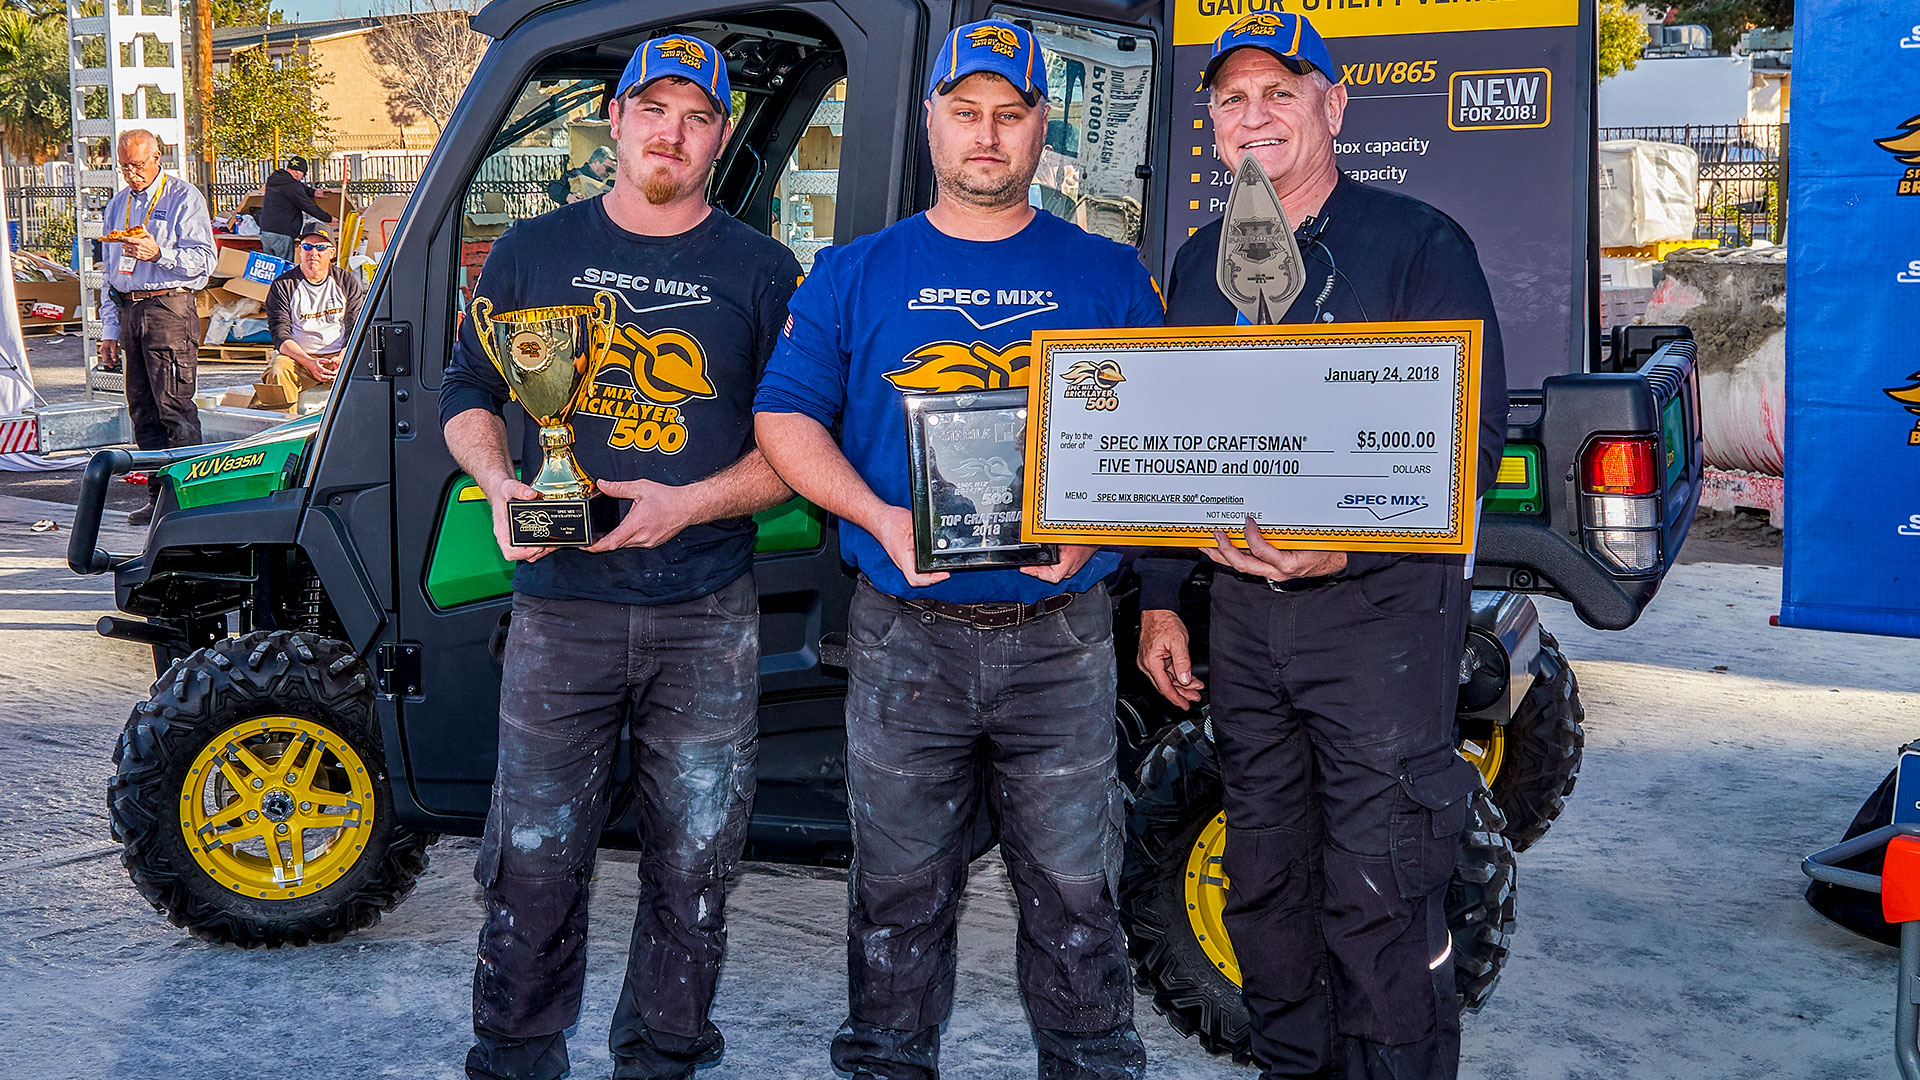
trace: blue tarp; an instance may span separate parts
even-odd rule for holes
[[[1787,286],[1786,551],[1781,623],[1797,627],[1920,637],[1920,24],[1920,8],[1909,0],[1802,0],[1796,8],[1789,160],[1789,269]]]

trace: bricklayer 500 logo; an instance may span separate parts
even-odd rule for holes
[[[1085,409],[1095,411],[1114,411],[1119,405],[1117,385],[1125,380],[1120,365],[1113,359],[1095,360],[1088,359],[1075,362],[1060,375],[1067,385],[1063,392],[1063,397],[1084,399]]]
[[[1920,114],[1903,122],[1900,134],[1874,140],[1877,145],[1893,155],[1905,168],[1896,188],[1896,193],[1901,196],[1920,195]]]

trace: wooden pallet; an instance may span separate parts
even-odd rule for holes
[[[197,355],[201,361],[263,365],[271,354],[271,346],[256,344],[238,344],[230,343],[219,345],[200,345]]]
[[[56,336],[75,333],[80,330],[81,322],[77,320],[44,321],[27,323],[23,321],[22,332],[24,336]]]

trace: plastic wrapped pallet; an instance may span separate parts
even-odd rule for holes
[[[1606,248],[1640,247],[1651,243],[1693,239],[1696,223],[1696,192],[1698,184],[1698,154],[1685,146],[1641,140],[1610,140],[1599,143],[1599,179],[1601,247]]]

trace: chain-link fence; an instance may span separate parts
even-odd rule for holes
[[[1787,173],[1785,152],[1787,125],[1747,125],[1743,124],[1600,128],[1600,139],[1636,139],[1679,144],[1694,150],[1699,157],[1696,238],[1715,239],[1725,246],[1740,246],[1754,239],[1782,240],[1784,234]]]

